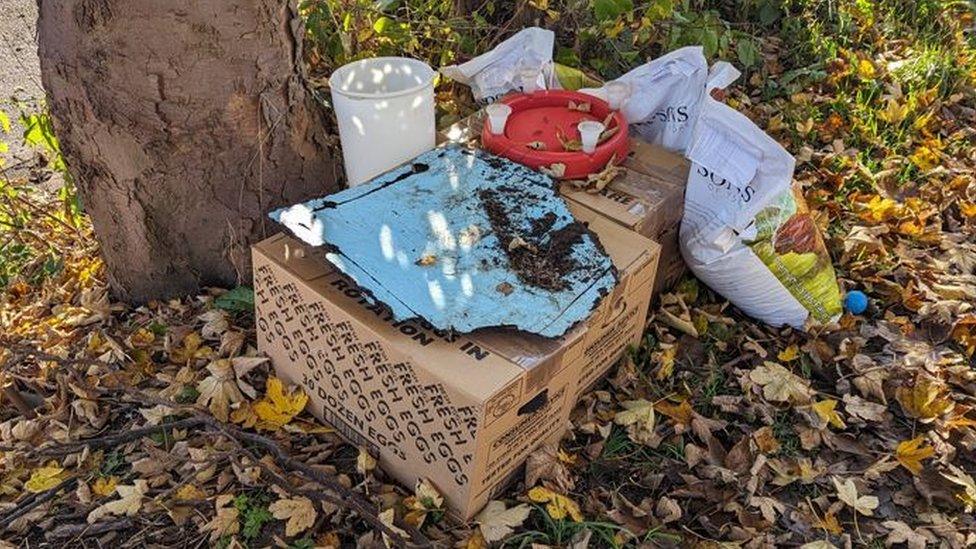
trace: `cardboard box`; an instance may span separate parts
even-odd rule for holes
[[[660,249],[656,244],[576,204],[573,212],[591,225],[621,274],[618,286],[598,304],[590,318],[560,338],[548,339],[507,330],[485,330],[465,335],[436,331],[421,321],[395,321],[385,307],[369,304],[358,287],[324,260],[320,251],[282,233],[252,247],[258,340],[259,349],[271,358],[278,376],[306,389],[313,414],[335,427],[345,438],[377,455],[382,468],[411,488],[419,478],[426,478],[443,494],[450,509],[463,520],[472,517],[514,474],[530,452],[546,441],[557,440],[564,431],[577,396],[610,368],[628,345],[637,343],[641,336]]]
[[[653,296],[671,288],[686,271],[678,243],[678,231],[684,208],[684,195],[691,163],[681,155],[636,139],[630,139],[631,153],[623,164],[624,173],[599,192],[591,194],[567,184],[562,185],[561,194],[571,201],[582,205],[660,244],[662,249]],[[437,133],[439,142],[450,141],[479,144],[485,115],[481,110]]]

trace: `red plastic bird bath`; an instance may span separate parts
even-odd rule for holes
[[[611,111],[608,104],[599,98],[573,91],[559,90],[537,91],[531,94],[515,94],[499,101],[512,107],[512,111],[507,120],[503,134],[493,134],[487,119],[482,134],[482,146],[491,152],[535,169],[545,168],[551,171],[554,164],[562,164],[566,169],[561,179],[585,179],[587,175],[602,171],[610,161],[622,162],[628,152],[628,137],[626,120],[619,111]],[[581,140],[578,123],[587,120],[604,122],[612,112],[612,117],[607,125],[607,131],[617,127],[616,133],[597,144],[592,154],[581,151],[566,151],[560,137],[567,141]],[[570,107],[570,102],[589,105],[589,113]]]

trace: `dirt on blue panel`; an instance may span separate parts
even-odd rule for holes
[[[594,233],[572,217],[550,177],[499,157],[454,145],[435,149],[360,186],[273,212],[269,215],[310,245],[327,247],[327,259],[358,283],[375,300],[388,306],[397,319],[423,318],[439,329],[467,332],[482,328],[505,326],[549,337],[557,337],[588,316],[595,304],[616,285],[617,273]]]

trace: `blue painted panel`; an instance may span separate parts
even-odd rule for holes
[[[335,194],[271,212],[270,216],[310,245],[329,247],[328,259],[379,301],[390,307],[396,319],[424,318],[437,328],[468,332],[484,327],[507,326],[549,337],[559,337],[577,322],[586,318],[599,299],[614,287],[618,275],[594,235],[574,220],[549,177],[501,158],[455,145],[435,149],[365,184]]]

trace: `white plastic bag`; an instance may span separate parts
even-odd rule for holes
[[[520,31],[491,50],[463,64],[442,67],[440,70],[443,75],[471,87],[475,100],[482,104],[491,103],[509,92],[530,89],[550,89],[558,87],[553,68],[553,50],[555,37],[552,31],[536,27],[530,27]]]
[[[689,46],[668,53],[628,72],[615,81],[628,84],[629,95],[622,105],[621,111],[627,120],[630,133],[646,141],[676,152],[684,152],[687,148],[703,97],[714,88],[724,89],[741,75],[733,66],[725,62],[717,62],[710,71],[701,46]],[[607,100],[607,85],[601,88],[580,90]]]
[[[751,316],[775,326],[788,324],[801,329],[809,316],[822,323],[835,319],[841,312],[840,293],[830,258],[817,228],[802,199],[791,187],[795,161],[789,153],[745,116],[724,104],[706,96],[686,154],[692,162],[686,194],[684,215],[680,229],[681,252],[689,267],[700,280]]]

